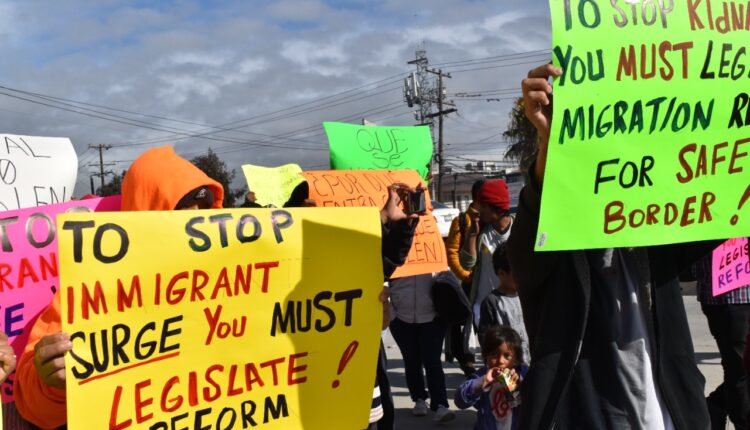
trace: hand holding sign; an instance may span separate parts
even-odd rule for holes
[[[522,89],[525,115],[535,127],[539,136],[538,141],[539,146],[536,164],[534,173],[539,184],[543,183],[545,165],[550,132],[551,121],[552,117],[552,88],[549,82],[549,77],[558,77],[563,73],[560,69],[550,64],[546,64],[535,69],[529,72],[527,79],[522,81]]]
[[[65,389],[66,374],[65,355],[72,350],[72,344],[70,340],[70,335],[66,333],[56,333],[56,334],[45,336],[35,345],[34,352],[34,364],[41,380],[47,386],[59,389]]]
[[[16,362],[16,356],[12,348],[8,342],[8,335],[0,331],[0,383],[4,382],[11,373],[15,370]]]
[[[396,183],[388,186],[388,199],[385,205],[381,211],[381,221],[385,223],[386,221],[397,222],[406,219],[418,219],[420,214],[414,213],[409,213],[404,206],[405,203],[409,201],[409,194],[414,192],[414,189],[403,183]]]

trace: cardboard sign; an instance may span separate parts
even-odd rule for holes
[[[16,355],[20,357],[27,343],[31,328],[37,317],[48,305],[59,287],[59,273],[56,230],[56,215],[60,213],[102,211],[119,211],[120,200],[118,196],[77,201],[66,203],[4,212],[0,212],[0,308],[2,329],[7,335]],[[13,400],[13,373],[2,386],[2,402],[6,403]]]
[[[654,245],[746,236],[750,231],[750,95],[747,85],[750,58],[747,54],[747,16],[740,3],[714,1],[550,0],[553,34],[553,61],[564,73],[553,81],[554,105],[536,250],[543,251]]]
[[[382,287],[379,214],[374,208],[312,209],[246,209],[98,214],[66,214],[58,217],[63,323],[63,330],[71,334],[73,349],[66,361],[68,428],[228,429],[253,428],[275,429],[366,428],[371,404],[383,311],[379,297]]]
[[[275,207],[280,208],[288,201],[291,194],[297,185],[303,182],[303,178],[299,174],[303,171],[298,164],[289,164],[273,168],[264,167],[247,164],[242,166],[250,191],[254,192],[256,197],[256,202],[262,206],[266,206],[271,204]]]
[[[70,140],[66,138],[37,137],[8,135],[0,135],[0,211],[32,207],[65,202],[70,200],[76,182],[78,165],[77,156]]]
[[[428,126],[405,127],[363,126],[343,123],[327,122],[323,124],[329,141],[331,162],[331,168],[335,170],[416,170],[426,182],[433,151],[433,143]]]
[[[745,286],[750,285],[750,259],[748,249],[748,238],[744,237],[742,238],[730,239],[714,250],[713,255],[712,270],[713,286],[712,291],[714,297]]]
[[[310,190],[310,198],[315,200],[320,207],[372,207],[383,208],[388,198],[388,186],[399,181],[413,187],[424,183],[415,171],[341,171],[311,171],[302,173],[308,182]],[[445,246],[434,216],[430,213],[431,207],[429,191],[424,191],[429,213],[421,217],[406,263],[395,271],[392,277],[397,278],[427,273],[444,271],[448,267]]]

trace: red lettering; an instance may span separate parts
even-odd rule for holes
[[[261,363],[261,368],[272,367],[273,375],[274,386],[278,385],[278,380],[277,365],[283,363],[285,360],[284,356],[280,358],[268,361]]]
[[[135,385],[135,402],[136,422],[140,424],[154,417],[152,412],[145,415],[143,415],[143,408],[152,404],[153,404],[153,398],[149,397],[144,400],[141,396],[141,390],[150,386],[152,381],[150,380],[141,381]]]
[[[207,285],[209,278],[206,272],[199,270],[194,270],[191,288],[191,302],[195,302],[198,297],[201,301],[205,301],[205,297],[201,291]]]
[[[299,358],[307,357],[308,353],[306,352],[291,355],[289,360],[287,384],[290,386],[306,382],[307,378],[308,377],[304,376],[297,378],[294,377],[296,373],[300,372],[304,372],[308,366],[304,365],[296,366],[296,360]]]
[[[161,400],[160,405],[162,411],[168,413],[174,412],[182,406],[183,402],[183,397],[180,395],[170,399],[167,398],[173,387],[180,382],[180,378],[178,376],[174,376],[168,380],[162,392]],[[172,406],[168,406],[168,402],[172,402]]]
[[[691,207],[696,201],[696,196],[692,196],[687,199],[686,200],[683,208],[683,212],[680,224],[680,226],[684,227],[694,223],[694,219],[690,216],[696,211]]]
[[[262,286],[261,290],[263,293],[267,293],[269,284],[270,273],[270,269],[279,267],[279,261],[273,262],[255,263],[255,269],[262,269],[264,270]]]
[[[234,396],[238,395],[242,393],[242,387],[235,387],[235,384],[237,372],[237,365],[232,365],[230,368],[229,381],[227,393],[227,396]]]
[[[132,424],[132,420],[128,419],[122,422],[117,423],[117,415],[122,394],[123,388],[122,386],[117,386],[114,395],[110,416],[110,420],[109,425],[110,430],[122,430],[131,426]]]
[[[624,208],[624,204],[618,201],[614,201],[606,206],[605,211],[604,230],[605,234],[612,234],[616,233],[624,228],[626,224],[626,219],[622,215]],[[609,225],[615,222],[619,222],[619,226],[611,227]]]
[[[82,317],[85,321],[89,319],[89,309],[91,308],[96,315],[100,314],[100,312],[106,314],[108,313],[106,301],[100,282],[97,280],[94,287],[93,298],[88,287],[85,283],[82,283],[82,295],[81,299]]]
[[[221,388],[219,384],[213,379],[212,374],[217,371],[223,372],[224,368],[222,365],[213,365],[207,369],[205,375],[205,380],[214,388],[214,392],[212,395],[210,387],[204,387],[203,392],[203,397],[207,402],[212,402],[218,399],[221,395]]]
[[[118,288],[117,295],[117,308],[119,312],[123,312],[126,307],[129,309],[132,308],[133,300],[137,298],[137,306],[142,308],[142,297],[140,281],[138,274],[132,278],[129,292],[126,293],[123,282],[118,278],[117,283]]]

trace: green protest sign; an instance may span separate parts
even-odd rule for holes
[[[305,180],[301,175],[302,170],[298,164],[289,164],[272,168],[246,164],[242,168],[248,184],[249,190],[255,193],[257,203],[263,206],[271,204],[275,207],[280,208],[288,201],[294,188]]]
[[[536,247],[538,251],[652,245],[746,236],[750,231],[750,77],[750,58],[747,51],[750,10],[738,3],[712,0],[678,2],[671,0],[550,0],[553,34],[553,62],[565,72],[553,82],[554,109]]]
[[[405,170],[410,169],[417,170],[422,178],[426,181],[432,156],[433,146],[429,128],[425,126],[389,127],[385,126],[361,126],[342,123],[327,122],[323,124],[329,140],[331,168],[335,170]]]

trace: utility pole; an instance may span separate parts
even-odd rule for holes
[[[438,164],[437,197],[438,201],[442,199],[442,185],[444,173],[444,145],[443,132],[444,116],[457,111],[454,104],[444,101],[445,91],[443,84],[443,77],[451,78],[450,74],[445,74],[440,70],[428,70],[428,72],[433,73],[437,75],[438,83],[437,89],[438,91],[437,98],[438,112],[431,114],[432,117],[437,116],[438,120]],[[452,107],[444,111],[444,104],[447,104]]]
[[[94,174],[91,176],[99,176],[100,178],[101,190],[104,186],[104,179],[106,174],[112,174],[115,172],[109,171],[105,172],[104,167],[107,166],[113,166],[117,163],[104,163],[103,156],[103,151],[111,148],[113,146],[109,145],[98,144],[100,145],[89,145],[89,148],[94,149],[98,149],[99,153],[99,174]],[[97,165],[95,164],[89,164],[89,166],[94,167]],[[92,191],[93,189],[93,180],[92,182]]]
[[[442,199],[442,185],[444,173],[444,152],[443,123],[444,116],[457,111],[454,103],[445,100],[445,90],[443,78],[451,78],[450,74],[434,69],[428,68],[429,63],[424,45],[420,44],[415,54],[416,58],[408,63],[416,66],[417,70],[405,79],[405,87],[404,94],[408,107],[419,106],[419,110],[415,112],[415,119],[422,125],[429,125],[434,135],[434,119],[438,118],[438,143],[437,153],[434,158],[432,164],[437,162],[438,166],[437,185],[433,184],[433,197],[438,201]],[[429,78],[429,74],[437,76],[437,85],[433,86]],[[432,112],[433,103],[437,104],[437,112]],[[445,109],[446,105],[450,108]]]

